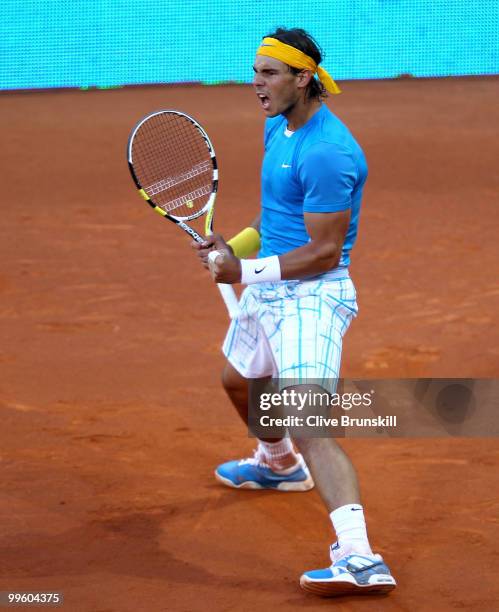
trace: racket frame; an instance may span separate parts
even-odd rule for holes
[[[218,166],[214,148],[208,135],[201,125],[191,116],[183,112],[172,109],[165,109],[150,113],[142,118],[131,131],[127,145],[127,161],[132,178],[140,194],[144,199],[160,216],[171,221],[200,244],[206,240],[186,222],[200,217],[206,213],[205,228],[205,235],[211,235],[213,231],[214,206],[218,189]],[[178,216],[170,214],[154,202],[140,183],[134,169],[133,162],[133,143],[135,136],[142,125],[152,118],[165,113],[177,115],[187,119],[198,131],[202,137],[207,147],[212,165],[212,191],[205,205],[193,215],[187,216]],[[238,300],[232,285],[218,283],[217,285],[224,300],[231,319],[236,318],[240,312]]]

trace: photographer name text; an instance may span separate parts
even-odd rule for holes
[[[306,417],[299,417],[294,415],[283,417],[273,417],[269,415],[264,415],[259,418],[260,427],[290,427],[294,428],[301,427],[371,427],[378,428],[397,427],[397,415],[392,415],[383,417],[379,416],[372,418],[367,418],[351,417],[348,415],[343,415],[339,418],[330,417],[326,417],[319,415],[310,415]]]

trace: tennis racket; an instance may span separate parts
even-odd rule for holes
[[[140,194],[154,210],[166,219],[170,220],[200,244],[204,241],[203,237],[186,223],[205,215],[205,236],[213,233],[214,206],[218,187],[218,169],[214,148],[204,129],[191,117],[184,113],[174,110],[162,110],[150,114],[141,119],[133,129],[128,140],[127,153],[130,172]],[[230,317],[235,318],[239,311],[238,301],[232,286],[227,284],[217,284],[227,307]]]

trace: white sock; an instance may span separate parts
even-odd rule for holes
[[[363,508],[360,504],[347,504],[336,509],[330,513],[331,520],[336,534],[339,546],[344,549],[346,554],[354,554],[371,555],[373,554],[368,540]]]
[[[282,471],[286,472],[289,468],[292,472],[295,469],[298,462],[298,457],[294,450],[292,442],[289,437],[286,437],[275,443],[264,442],[260,440],[258,441],[266,462],[276,471]],[[292,456],[295,460],[295,464],[290,466],[290,460]]]

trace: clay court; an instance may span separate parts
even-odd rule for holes
[[[135,192],[124,157],[128,131],[143,114],[158,108],[179,108],[201,120],[213,140],[220,163],[220,186],[215,223],[229,237],[253,218],[258,206],[263,117],[249,86],[174,86],[124,89],[3,94],[0,98],[3,141],[1,154],[2,184],[0,350],[1,450],[1,590],[63,591],[65,609],[84,612],[283,610],[399,611],[496,610],[499,593],[497,577],[499,530],[498,439],[348,439],[343,442],[358,470],[372,543],[388,562],[400,586],[389,597],[322,600],[299,591],[298,578],[304,569],[326,566],[332,533],[317,492],[287,494],[226,490],[211,476],[217,463],[249,454],[253,446],[218,383],[223,361],[220,348],[227,324],[226,312],[208,274],[199,266],[183,233],[151,212]],[[347,82],[332,108],[347,123],[364,148],[371,169],[351,271],[359,296],[360,315],[346,336],[342,375],[363,378],[499,376],[498,177],[499,79],[481,78]]]

